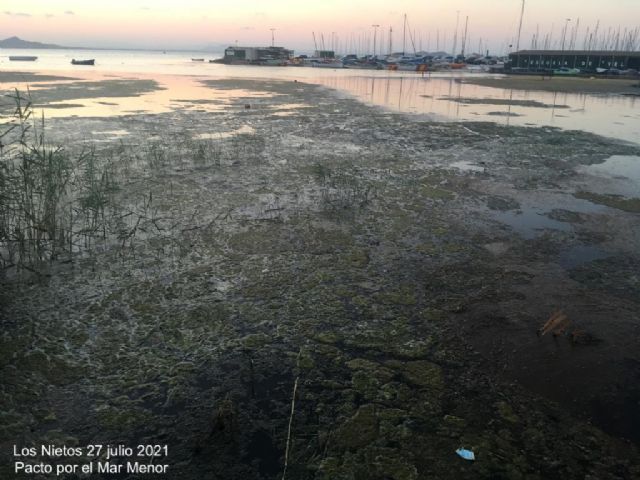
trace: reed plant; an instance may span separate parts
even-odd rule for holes
[[[99,161],[93,149],[85,149],[74,155],[60,145],[54,145],[47,141],[44,118],[36,119],[29,92],[24,94],[17,90],[8,97],[16,105],[12,121],[6,124],[0,136],[1,143],[0,156],[0,261],[3,269],[12,266],[40,272],[42,266],[64,254],[70,255],[92,242],[86,240],[99,234],[104,238],[107,234],[107,222],[106,209],[111,201],[110,194],[116,190],[110,164]]]

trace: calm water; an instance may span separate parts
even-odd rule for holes
[[[383,106],[392,111],[426,115],[433,120],[452,121],[490,121],[507,125],[532,126],[552,126],[564,129],[581,130],[636,143],[640,141],[640,97],[630,97],[614,95],[595,95],[573,94],[493,88],[464,83],[472,74],[443,77],[434,75],[422,77],[418,75],[398,78],[387,73],[387,77],[370,78],[341,75],[330,78],[318,78],[317,82],[335,89],[348,92],[358,98],[371,104]]]
[[[293,79],[320,84],[346,93],[366,102],[397,112],[419,114],[438,121],[490,121],[502,124],[529,126],[552,126],[564,129],[577,129],[637,143],[640,136],[640,98],[607,95],[559,94],[547,92],[513,90],[485,87],[464,83],[473,73],[436,73],[424,76],[415,73],[367,70],[325,69],[302,67],[258,67],[211,64],[207,60],[220,57],[222,52],[166,52],[90,50],[0,50],[0,71],[44,72],[62,75],[71,75],[85,79],[102,79],[112,75],[129,77],[138,76],[157,79],[167,90],[146,94],[140,97],[106,101],[102,99],[82,100],[83,107],[45,112],[50,116],[116,115],[138,111],[157,112],[166,111],[177,106],[176,99],[209,98],[216,95],[209,89],[202,88],[195,79],[184,78],[190,76],[204,76],[218,78],[240,77],[247,78]],[[36,55],[39,59],[34,62],[9,62],[9,55]],[[72,58],[81,59],[96,58],[96,67],[70,65]],[[191,58],[204,58],[206,62],[192,62]],[[0,83],[0,89],[12,86]],[[238,96],[247,92],[237,91]]]

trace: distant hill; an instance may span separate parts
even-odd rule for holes
[[[48,44],[39,42],[35,42],[23,40],[15,36],[2,40],[0,40],[0,48],[7,48],[18,49],[22,48],[27,49],[64,49],[69,47],[65,47],[53,44]]]

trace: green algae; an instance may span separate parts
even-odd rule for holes
[[[500,416],[507,421],[511,423],[516,424],[520,422],[520,418],[513,411],[512,407],[506,402],[502,401],[495,404]]]
[[[574,197],[620,210],[633,213],[640,213],[640,198],[626,198],[622,196],[616,195],[599,194],[585,191],[581,191],[574,193]]]
[[[390,367],[399,370],[403,377],[410,383],[419,387],[426,387],[435,390],[441,390],[444,384],[443,381],[442,370],[440,366],[434,363],[425,360],[402,362],[391,360],[384,363]]]
[[[396,305],[409,306],[416,305],[417,301],[413,286],[402,286],[396,290],[390,291],[381,292],[378,296],[383,303],[387,303]]]
[[[335,441],[337,446],[351,450],[363,447],[375,441],[378,436],[379,430],[379,421],[376,415],[376,406],[371,404],[361,406],[353,416],[346,421],[337,429],[334,441]]]
[[[403,151],[401,158],[363,154],[361,161],[377,167],[385,182],[365,178],[379,173],[362,169],[352,186],[353,171],[340,172],[341,157],[327,152],[340,144],[309,114],[309,129],[302,132],[313,146],[313,159],[281,150],[277,137],[245,149],[236,144],[235,165],[222,165],[221,171],[195,170],[187,163],[179,163],[172,174],[173,195],[165,191],[162,212],[181,224],[156,242],[139,241],[134,252],[106,253],[73,280],[36,291],[71,291],[72,321],[41,312],[52,333],[41,335],[70,340],[68,347],[79,357],[66,358],[58,342],[46,343],[25,368],[27,378],[2,370],[12,402],[23,401],[17,417],[7,418],[11,433],[59,423],[70,431],[124,442],[136,435],[173,442],[176,478],[276,478],[281,472],[262,474],[263,458],[249,447],[270,445],[275,472],[281,464],[289,419],[291,423],[291,478],[361,479],[482,478],[608,478],[601,474],[615,463],[605,452],[610,438],[597,436],[597,443],[575,446],[585,432],[566,430],[567,420],[552,420],[544,404],[487,376],[467,350],[463,335],[448,338],[466,319],[451,294],[474,295],[487,283],[502,296],[495,283],[509,276],[500,269],[495,279],[489,266],[456,262],[473,251],[464,247],[475,238],[440,210],[457,207],[461,186],[443,173],[421,182],[402,182],[411,155]],[[370,196],[366,205],[350,205],[348,214],[320,204],[321,185],[309,183],[309,163],[331,159],[331,174],[344,194],[349,187],[375,183],[380,197]],[[86,418],[73,418],[60,405],[49,406],[45,390],[61,384],[47,372],[44,362],[55,358],[92,368],[86,377],[77,375],[60,395],[77,393],[78,405],[101,405],[96,412],[88,407]],[[549,473],[546,458],[569,460],[583,448],[600,460],[602,467],[589,460]],[[425,142],[440,141],[428,126],[403,122],[397,125]],[[256,194],[280,196],[278,215],[263,217]],[[453,453],[461,444],[477,452],[478,461],[467,465]],[[27,346],[12,347],[10,337],[2,344],[0,357],[11,364],[16,351],[28,350]],[[291,415],[292,387],[299,375],[295,414]],[[256,430],[268,431],[268,441],[254,444]],[[332,140],[327,151],[317,151],[324,135]],[[496,398],[509,398],[509,411],[496,405]],[[444,143],[459,139],[443,126]],[[28,300],[36,306],[53,302],[45,297]],[[530,446],[527,432],[541,432]],[[531,411],[514,422],[511,414]],[[153,178],[164,188],[167,184],[161,176]],[[275,160],[262,156],[264,146]],[[487,134],[511,132],[493,128]],[[44,420],[53,412],[57,420]],[[26,325],[35,322],[19,316]]]

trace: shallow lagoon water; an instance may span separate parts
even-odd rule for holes
[[[525,239],[532,239],[540,235],[546,230],[571,231],[570,224],[553,219],[547,216],[543,210],[530,206],[517,211],[497,211],[492,213],[495,219],[507,225]]]
[[[582,130],[632,142],[640,138],[640,113],[637,108],[639,99],[633,96],[569,94],[496,88],[466,84],[463,79],[484,74],[475,73],[437,72],[425,75],[408,72],[393,72],[381,70],[320,69],[316,68],[233,66],[201,62],[191,62],[191,58],[215,59],[223,55],[219,52],[164,52],[95,50],[5,50],[0,57],[0,71],[22,71],[55,74],[82,78],[109,77],[146,77],[159,80],[167,90],[166,94],[155,92],[143,95],[136,101],[127,100],[128,108],[98,109],[97,102],[87,102],[92,112],[79,108],[50,108],[47,113],[51,116],[119,115],[140,110],[153,113],[161,106],[166,110],[176,107],[169,101],[175,99],[194,99],[203,92],[195,92],[193,82],[176,80],[181,76],[197,76],[217,78],[258,78],[296,80],[319,84],[345,92],[371,104],[378,105],[395,112],[420,114],[434,120],[451,121],[489,121],[509,125],[534,126],[551,126],[569,130]],[[74,66],[70,64],[71,58],[96,58],[96,67]],[[14,54],[39,56],[37,62],[10,62],[7,57]],[[0,90],[8,85],[0,84]]]
[[[549,126],[569,130],[581,130],[636,143],[640,137],[640,115],[637,98],[629,96],[557,93],[538,91],[514,90],[481,86],[464,83],[464,75],[452,74],[448,76],[441,75],[404,77],[398,78],[388,74],[386,78],[376,77],[352,77],[343,75],[332,78],[319,78],[316,82],[341,91],[345,91],[370,104],[379,105],[396,112],[426,115],[430,119],[444,121],[489,121],[507,125],[528,126]]]
[[[612,254],[597,246],[591,245],[575,245],[560,253],[558,257],[558,264],[568,270],[575,268],[593,261],[599,260],[611,257]]]
[[[611,176],[616,177],[622,177],[630,180],[636,183],[640,188],[640,157],[634,156],[615,155],[606,160],[604,163],[599,164],[595,164],[585,168],[585,170],[591,173]]]

